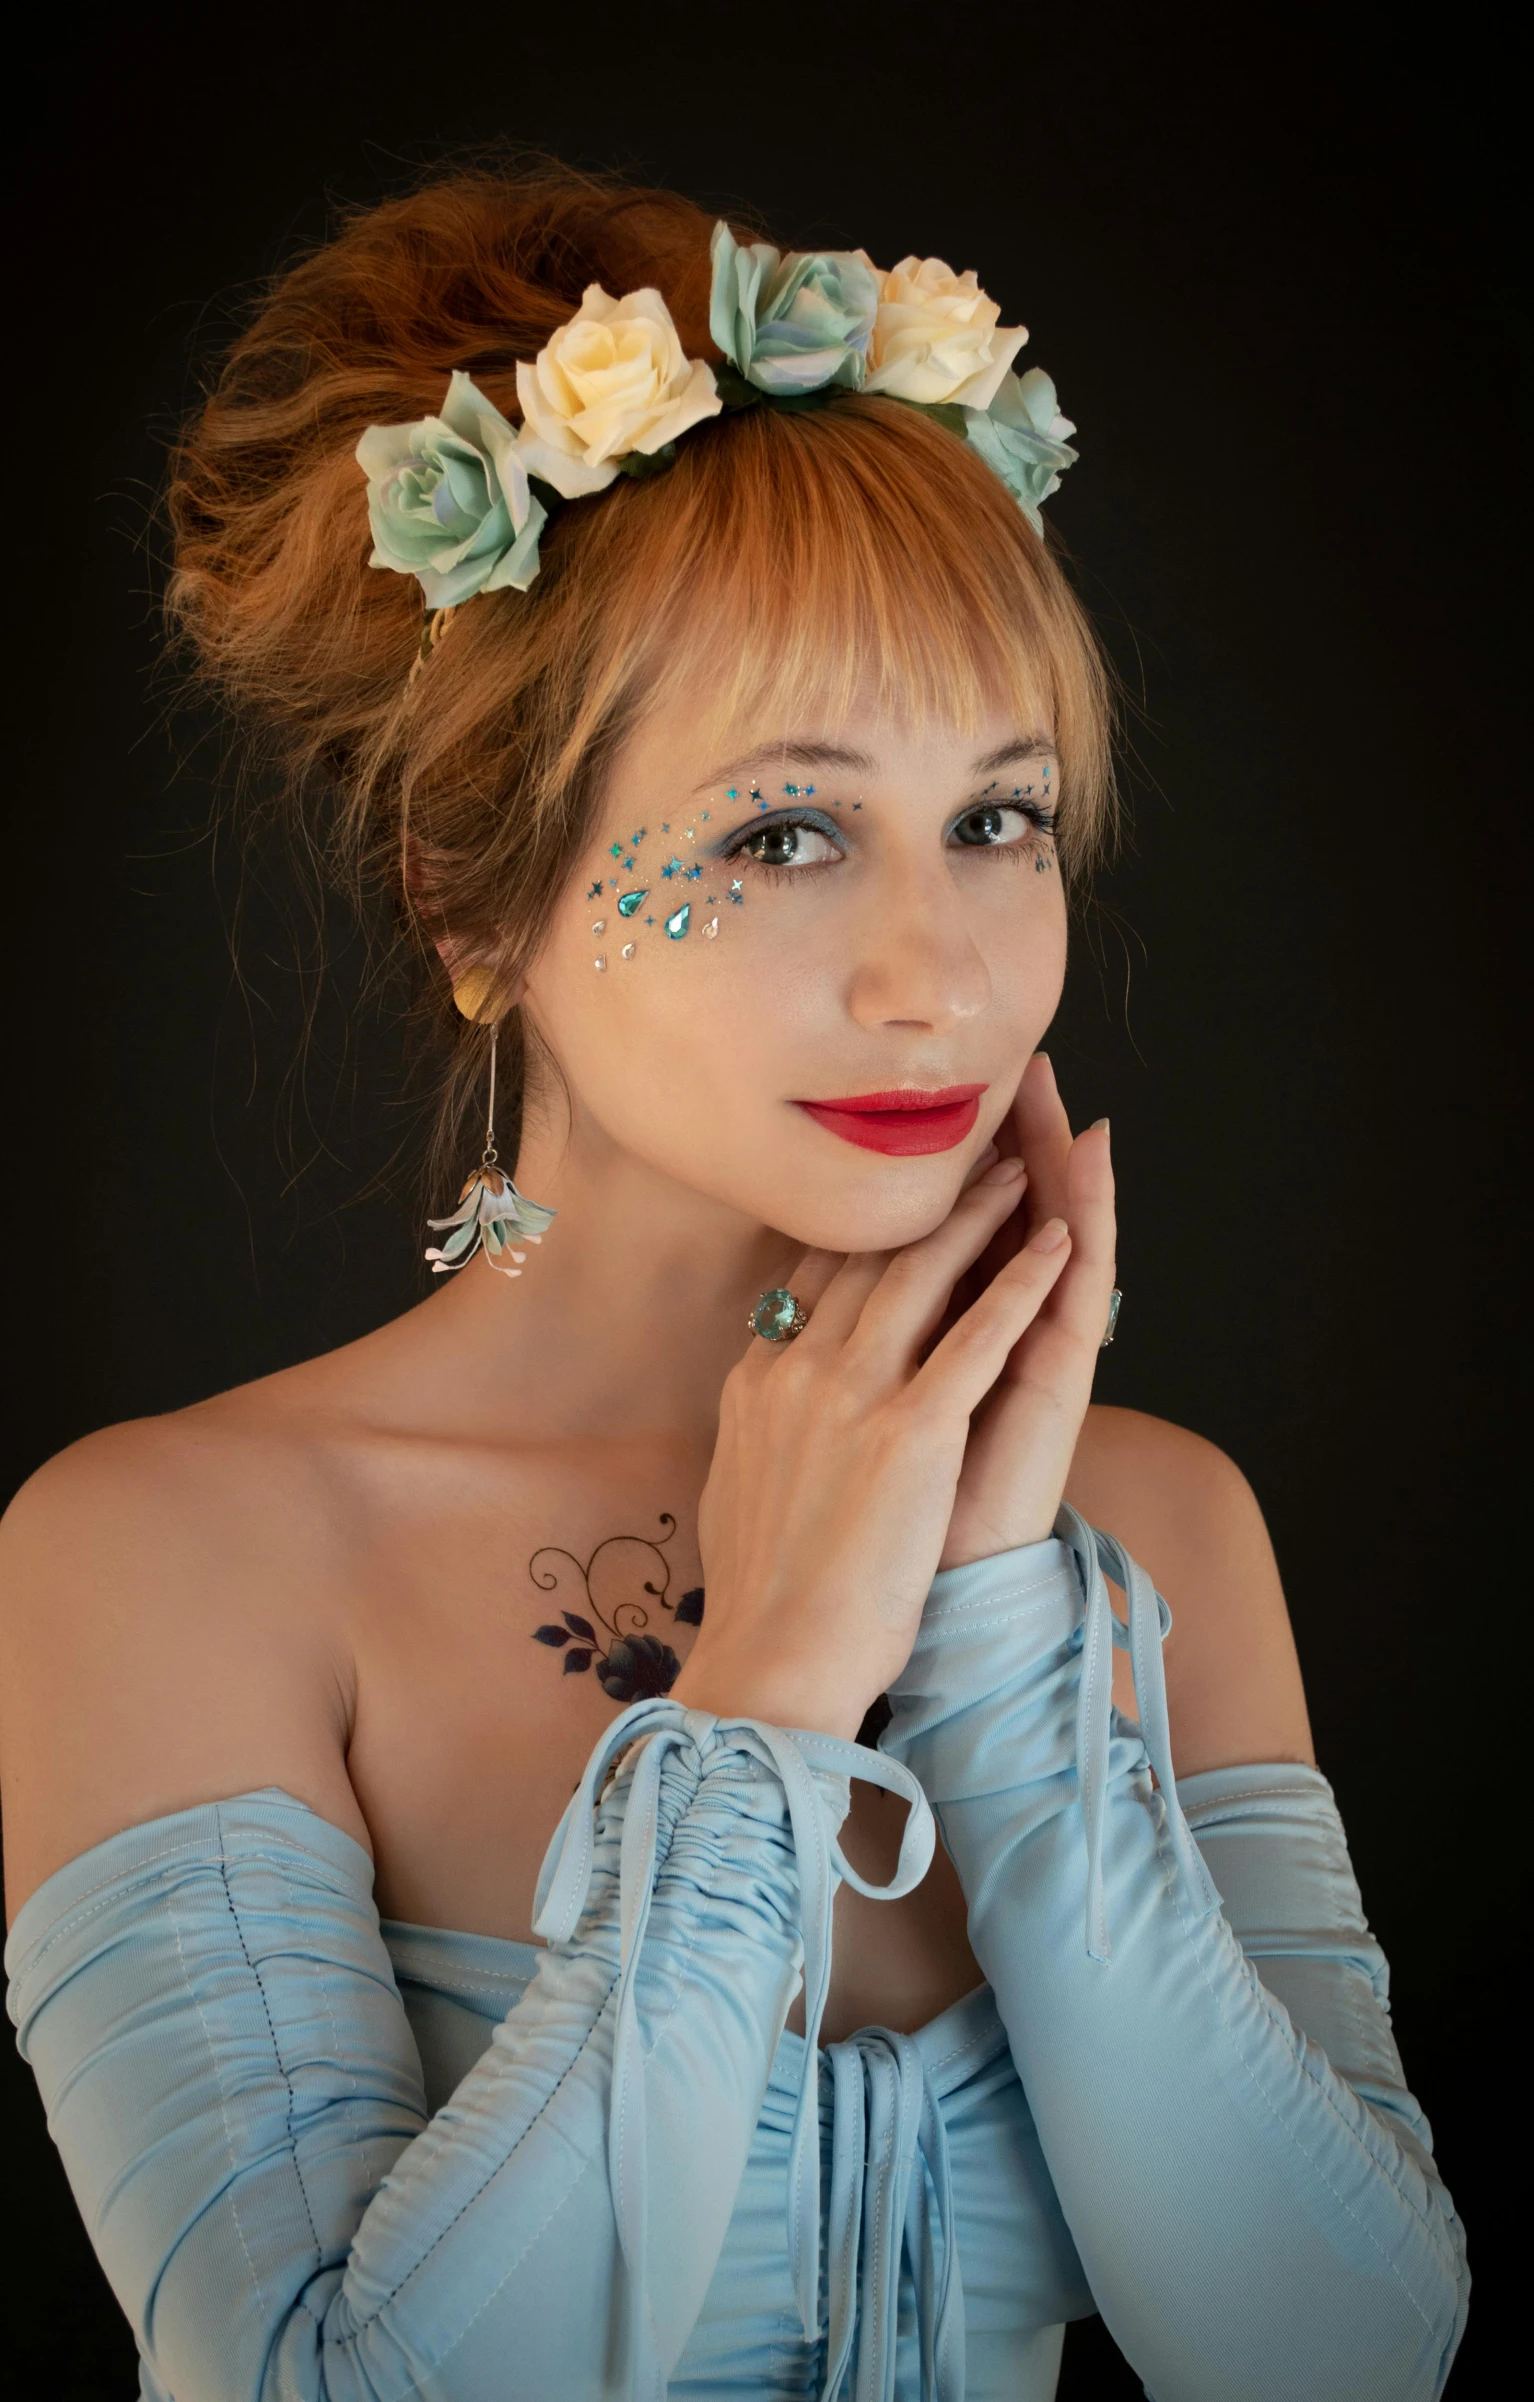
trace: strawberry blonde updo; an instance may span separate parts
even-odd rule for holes
[[[962,727],[999,703],[1030,727],[1053,726],[1061,764],[1059,841],[1066,872],[1085,867],[1104,838],[1111,808],[1106,677],[1091,631],[1059,565],[998,477],[962,439],[896,399],[848,392],[802,413],[752,407],[693,428],[668,471],[568,505],[547,528],[532,589],[483,592],[464,605],[416,678],[423,596],[412,578],[371,570],[366,487],[354,454],[365,428],[417,420],[439,409],[450,373],[459,367],[517,423],[516,361],[531,361],[596,283],[615,296],[653,285],[667,302],[687,356],[720,361],[709,331],[711,217],[680,196],[547,166],[528,171],[459,170],[348,218],[335,238],[274,281],[177,447],[168,499],[176,549],[168,606],[204,677],[268,735],[296,794],[323,797],[327,849],[351,875],[388,885],[446,1022],[452,1007],[436,944],[508,981],[536,952],[551,910],[592,830],[605,774],[644,714],[685,689],[704,717],[745,734],[829,727],[860,697],[914,722],[937,716]],[[484,1029],[461,1025],[440,1134],[449,1141],[483,1055]],[[502,1038],[503,1127],[512,1135],[521,1044]]]

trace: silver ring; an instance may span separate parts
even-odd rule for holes
[[[797,1297],[786,1288],[774,1288],[763,1293],[749,1315],[747,1322],[749,1331],[767,1342],[780,1343],[793,1341],[809,1323],[808,1314]]]
[[[1111,1346],[1114,1340],[1122,1298],[1121,1291],[1116,1288],[1111,1292],[1106,1330],[1098,1348],[1105,1349]]]

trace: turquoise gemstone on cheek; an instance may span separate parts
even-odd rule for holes
[[[626,918],[633,916],[647,896],[648,888],[631,891],[620,896],[617,905],[620,915]]]
[[[665,920],[665,932],[674,940],[679,940],[688,933],[690,922],[690,904],[684,904]]]

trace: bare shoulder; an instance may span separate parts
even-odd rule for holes
[[[1174,1622],[1165,1653],[1175,1757],[1183,1774],[1242,1761],[1314,1759],[1303,1687],[1276,1559],[1259,1504],[1243,1472],[1221,1449],[1189,1430],[1137,1411],[1096,1404],[1089,1409],[1067,1487],[1067,1498],[1088,1521],[1115,1535],[1152,1578],[1171,1606]]]
[[[348,1549],[344,1499],[298,1416],[252,1398],[259,1386],[189,1410],[105,1429],[49,1461],[21,1491],[0,1523],[0,1757],[8,1917],[53,1870],[123,1827],[233,1793],[278,1783],[365,1843],[367,1834],[344,1771],[350,1681],[340,1614],[324,1606]]]

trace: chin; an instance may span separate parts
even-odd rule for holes
[[[899,1159],[868,1155],[868,1164],[836,1178],[825,1176],[816,1186],[807,1179],[793,1191],[776,1194],[763,1214],[767,1221],[804,1245],[843,1253],[900,1249],[934,1231],[949,1216],[976,1148],[971,1143],[960,1152],[918,1159]]]

